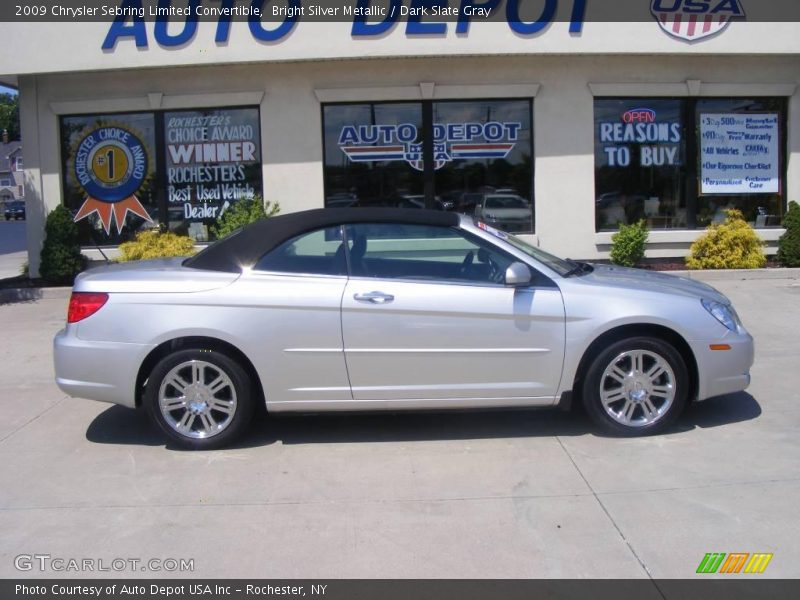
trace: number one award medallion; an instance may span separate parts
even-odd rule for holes
[[[128,211],[151,223],[152,220],[144,207],[134,194],[142,185],[148,171],[147,153],[141,140],[132,133],[119,127],[112,126],[95,129],[83,138],[77,148],[75,162],[75,174],[78,181],[88,195],[74,219],[75,223],[96,212],[107,235],[110,234],[112,216],[116,225],[117,233],[121,233]]]

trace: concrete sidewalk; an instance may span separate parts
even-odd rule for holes
[[[548,577],[691,578],[706,552],[772,552],[775,556],[762,577],[800,577],[800,520],[796,507],[800,492],[800,405],[800,283],[793,279],[738,280],[733,277],[713,284],[731,297],[758,345],[751,390],[692,406],[672,433],[652,438],[616,439],[597,436],[585,416],[551,411],[274,418],[260,421],[241,447],[206,454],[172,450],[139,413],[119,407],[64,397],[52,383],[51,338],[65,321],[66,295],[0,306],[4,344],[0,348],[0,532],[0,577],[84,576],[80,573],[17,572],[13,559],[20,554],[46,553],[61,558],[194,558],[194,573],[137,572],[87,574],[91,576],[293,577],[512,578]]]

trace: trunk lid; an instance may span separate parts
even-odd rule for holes
[[[73,287],[73,291],[86,292],[131,293],[192,293],[208,291],[227,286],[238,278],[241,274],[196,269],[183,266],[184,257],[147,260],[107,265],[93,268],[81,273],[76,279]]]

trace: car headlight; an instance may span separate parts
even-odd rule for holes
[[[731,306],[730,306],[714,301],[703,299],[702,302],[703,307],[715,318],[722,324],[731,331],[736,331],[737,327],[738,319]]]

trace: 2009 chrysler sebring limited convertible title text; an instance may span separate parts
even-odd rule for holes
[[[655,433],[671,425],[688,402],[746,389],[753,360],[753,342],[727,298],[710,286],[678,277],[559,259],[472,218],[453,213],[418,210],[344,208],[309,211],[275,217],[244,228],[188,259],[167,259],[93,269],[77,277],[69,307],[68,324],[54,339],[56,382],[69,395],[144,408],[172,440],[192,449],[225,446],[244,432],[258,403],[265,403],[268,412],[515,407],[548,407],[580,397],[592,418],[605,431],[626,435]]]

